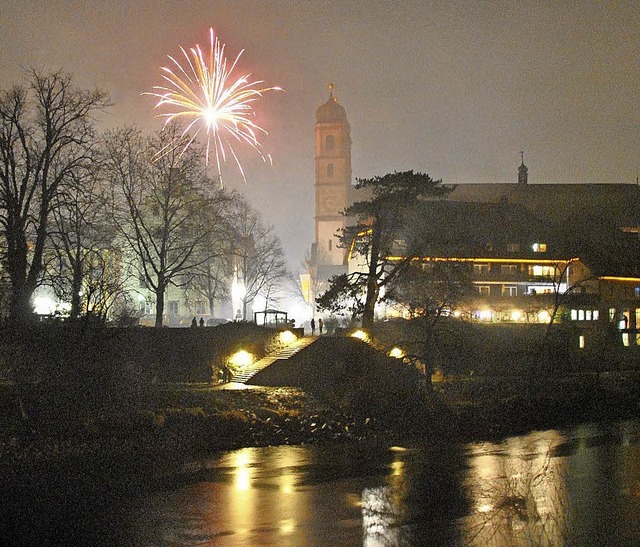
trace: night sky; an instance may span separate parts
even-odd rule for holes
[[[354,178],[410,169],[426,172],[449,183],[474,182],[514,182],[523,149],[530,182],[634,182],[640,173],[640,0],[600,2],[560,1],[344,1],[126,1],[0,0],[0,89],[21,81],[23,69],[65,70],[82,86],[106,88],[115,104],[103,119],[104,128],[134,123],[146,130],[159,130],[162,122],[154,117],[153,99],[139,95],[161,81],[159,67],[168,63],[166,55],[179,55],[178,46],[208,45],[208,27],[213,27],[232,57],[245,48],[240,67],[254,77],[285,88],[286,92],[269,94],[256,106],[257,122],[270,132],[262,143],[274,159],[273,167],[264,164],[250,148],[239,150],[248,177],[245,186],[231,164],[222,172],[227,184],[244,192],[281,237],[291,267],[296,269],[313,239],[314,128],[316,108],[328,99],[327,82],[336,82],[336,95],[347,111],[353,138],[352,161]]]

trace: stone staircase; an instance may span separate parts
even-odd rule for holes
[[[285,360],[289,358],[312,343],[316,340],[316,336],[304,336],[280,350],[274,353],[268,355],[257,361],[250,366],[240,371],[232,377],[231,382],[244,384],[258,372],[269,366],[279,360]]]

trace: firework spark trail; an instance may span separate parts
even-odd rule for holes
[[[165,85],[152,87],[154,91],[143,93],[159,99],[154,108],[170,107],[171,111],[158,115],[165,118],[164,126],[173,121],[187,121],[180,141],[171,143],[157,153],[155,159],[179,146],[183,146],[181,154],[185,152],[203,130],[206,132],[206,163],[209,164],[210,152],[213,148],[218,174],[221,179],[221,163],[227,162],[227,154],[232,156],[244,180],[245,174],[237,154],[230,141],[248,145],[255,149],[263,160],[271,162],[271,157],[263,152],[257,135],[268,133],[251,119],[254,113],[252,103],[262,97],[265,92],[273,90],[282,91],[280,87],[260,87],[265,81],[251,81],[250,74],[241,76],[232,82],[232,74],[244,50],[243,49],[229,66],[224,53],[225,45],[221,43],[210,28],[210,50],[207,58],[198,44],[188,51],[179,46],[187,64],[183,67],[177,59],[168,54],[174,68],[162,67]]]

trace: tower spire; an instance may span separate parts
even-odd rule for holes
[[[330,83],[329,82],[328,87],[330,94],[330,100],[337,102],[337,100],[333,95],[333,91],[335,87],[335,85],[334,83]]]

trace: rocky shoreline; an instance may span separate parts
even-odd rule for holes
[[[149,406],[143,410],[123,410],[91,416],[79,427],[70,428],[50,423],[5,423],[0,441],[0,467],[6,477],[43,470],[51,471],[58,466],[91,465],[115,473],[125,470],[129,473],[153,474],[160,469],[177,468],[190,461],[209,457],[222,451],[248,447],[329,443],[369,442],[386,445],[431,442],[467,442],[494,440],[539,429],[562,428],[590,421],[622,420],[640,417],[640,398],[628,396],[612,399],[607,391],[588,400],[533,400],[523,397],[447,406],[437,394],[430,405],[431,412],[409,427],[361,413],[355,414],[342,410],[298,389],[260,387],[242,390],[194,389],[185,387],[178,395],[183,401],[195,402],[198,406],[166,407]]]
[[[640,417],[640,374],[634,371],[592,374],[521,375],[451,375],[432,389],[426,378],[411,367],[351,338],[323,337],[285,361],[276,363],[258,373],[245,389],[224,389],[208,382],[157,382],[136,374],[116,375],[117,366],[105,378],[96,373],[102,369],[84,355],[74,361],[78,366],[49,381],[0,384],[0,468],[6,476],[18,477],[58,467],[96,466],[106,473],[151,473],[232,449],[286,444],[351,443],[371,442],[386,445],[437,442],[467,442],[494,440],[538,429],[561,428],[591,421],[621,420]]]

